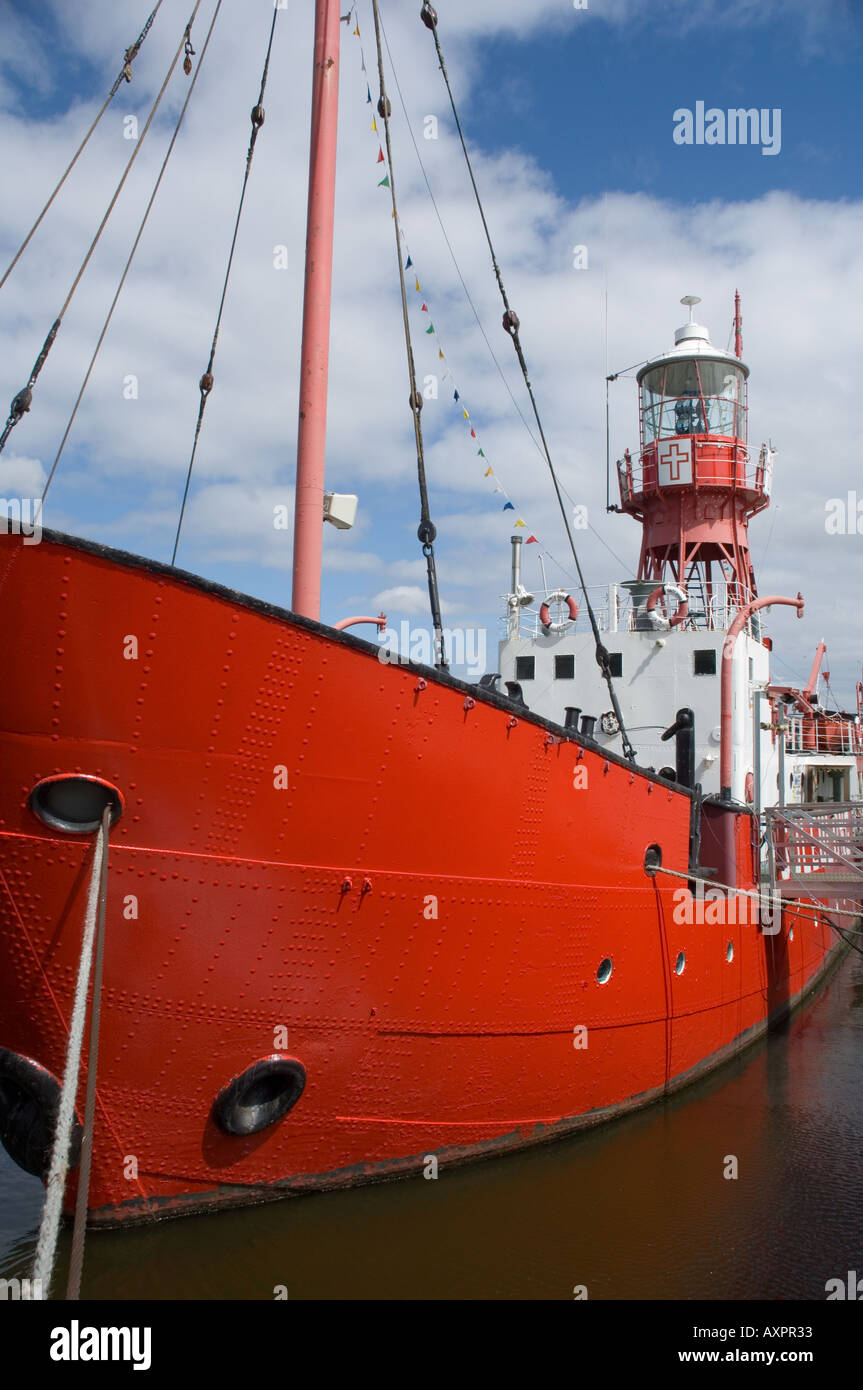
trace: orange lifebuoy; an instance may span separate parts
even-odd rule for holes
[[[662,583],[657,586],[648,597],[645,606],[645,612],[651,615],[650,621],[654,626],[659,627],[666,623],[671,627],[679,626],[688,616],[688,597],[685,589],[671,583]],[[669,619],[656,612],[656,606],[660,598],[668,594],[672,594],[678,598],[678,607],[673,617]]]
[[[558,590],[548,596],[547,600],[540,606],[540,622],[546,633],[564,631],[577,620],[579,610],[577,602],[563,590]],[[551,622],[549,605],[554,602],[565,603],[568,611],[569,617],[556,622]]]

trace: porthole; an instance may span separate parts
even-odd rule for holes
[[[42,779],[32,790],[28,804],[34,815],[50,828],[73,834],[84,834],[96,831],[100,826],[105,807],[110,805],[112,826],[120,817],[123,810],[122,796],[116,788],[98,777],[81,774],[61,774]]]
[[[653,876],[656,874],[662,863],[662,852],[661,847],[657,844],[651,844],[646,848],[644,859],[644,870],[648,875]]]
[[[675,972],[678,976],[682,975],[686,962],[685,951],[680,951],[677,957],[674,968]]]
[[[734,950],[733,943],[729,941],[727,945],[726,952],[726,961],[729,963],[733,961],[734,955]]]
[[[613,969],[613,964],[611,958],[604,958],[597,971],[597,980],[600,984],[604,984],[610,979]]]

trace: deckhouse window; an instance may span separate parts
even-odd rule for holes
[[[716,675],[716,652],[714,648],[702,650],[695,650],[693,656],[694,659],[693,668],[695,675]]]
[[[516,656],[515,675],[517,682],[535,679],[535,656]]]
[[[573,654],[557,654],[554,659],[554,671],[555,679],[563,679],[570,680],[574,679],[575,673],[575,662]]]

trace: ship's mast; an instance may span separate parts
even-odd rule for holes
[[[316,0],[313,81],[303,323],[301,355],[297,464],[294,527],[292,610],[304,616],[319,619],[324,508],[324,480],[336,166],[340,21],[338,0]]]

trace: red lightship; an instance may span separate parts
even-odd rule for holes
[[[334,0],[318,0],[293,611],[280,610],[163,564],[46,530],[37,546],[14,532],[0,536],[0,642],[11,659],[0,693],[0,1133],[13,1156],[32,1172],[46,1173],[67,1055],[86,921],[105,915],[87,1213],[92,1224],[129,1222],[416,1173],[433,1153],[441,1165],[504,1153],[591,1126],[668,1095],[746,1047],[815,987],[842,946],[840,926],[858,898],[860,719],[824,716],[808,690],[773,686],[763,609],[803,603],[799,596],[758,598],[747,525],[770,502],[771,453],[750,457],[747,427],[748,368],[691,320],[641,372],[641,446],[620,463],[621,509],[643,527],[638,576],[611,586],[593,631],[570,593],[527,593],[516,539],[499,668],[475,684],[406,661],[382,663],[378,646],[318,619],[339,23]],[[74,1207],[88,1068],[83,1046],[65,1208]],[[137,660],[123,657],[130,633],[138,636]]]

